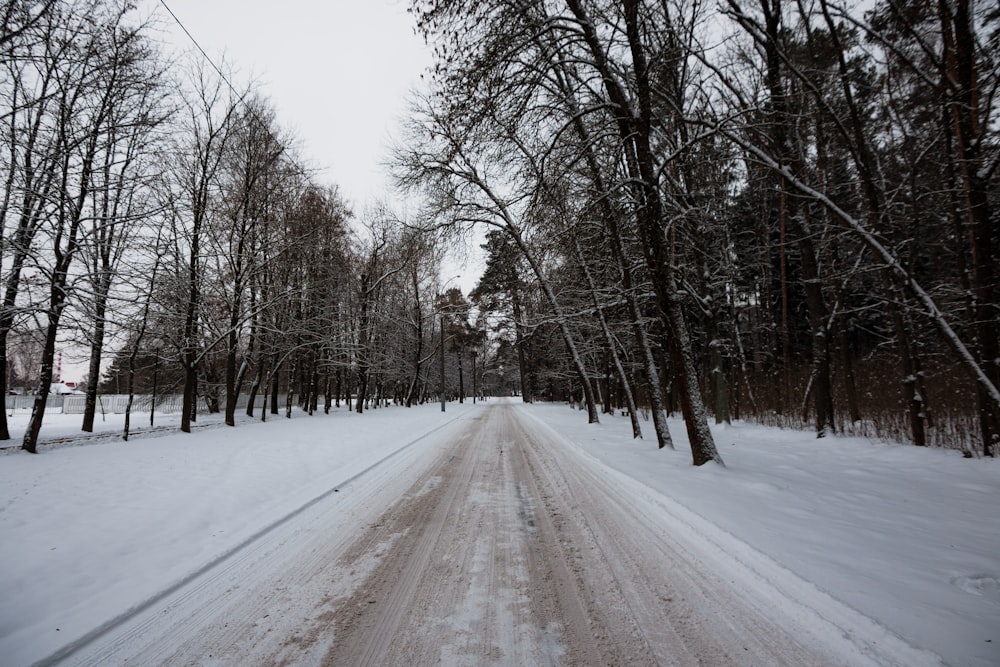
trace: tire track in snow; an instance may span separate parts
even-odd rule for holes
[[[759,664],[930,667],[943,664],[939,656],[912,646],[875,621],[844,604],[675,501],[609,467],[565,439],[534,416],[522,412],[534,426],[529,433],[543,446],[533,448],[540,465],[552,476],[565,478],[564,499],[577,510],[578,520],[593,537],[599,556],[611,572],[650,646],[658,651],[657,664],[694,664],[710,655],[706,664]],[[715,627],[715,641],[705,632]]]
[[[320,664],[337,666],[522,665],[599,664],[602,660],[591,637],[590,623],[575,578],[567,566],[550,518],[534,515],[533,487],[513,426],[517,414],[510,406],[495,406],[451,446],[452,457],[445,456],[426,473],[439,482],[430,493],[421,493],[425,480],[416,480],[410,491],[383,512],[370,535],[363,536],[344,560],[344,567],[393,535],[398,536],[380,557],[380,563],[350,595],[333,603],[333,622],[325,631],[333,636],[332,645]]]
[[[177,588],[65,656],[81,664],[236,665],[242,666],[504,664],[753,665],[933,665],[935,659],[868,625],[873,622],[834,600],[672,500],[607,467],[516,406],[508,404],[488,407],[467,428],[410,450],[446,424],[421,435],[262,531],[260,537]],[[322,502],[339,488],[368,475],[343,502]]]
[[[214,581],[222,577],[226,571],[253,558],[256,546],[260,548],[262,540],[329,498],[345,487],[374,471],[420,442],[460,420],[464,415],[451,418],[404,444],[362,470],[348,477],[281,517],[266,525],[239,543],[225,550],[198,568],[166,588],[105,622],[44,658],[34,663],[32,667],[49,667],[69,660],[82,651],[163,603],[173,596],[180,597],[172,606],[179,606],[181,602],[192,597],[200,590],[211,586]],[[119,644],[128,642],[135,636],[140,635],[160,621],[154,616],[132,629],[120,640],[113,643],[112,650]],[[102,664],[103,659],[98,657],[93,661],[82,660],[73,664]],[[199,580],[203,580],[200,586],[194,586]],[[218,569],[214,576],[208,576]]]

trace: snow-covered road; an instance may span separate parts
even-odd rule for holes
[[[312,486],[307,501],[263,523],[197,569],[47,655],[42,664],[303,665],[591,665],[932,665],[941,662],[935,655],[917,650],[884,628],[658,492],[610,468],[515,404],[501,403],[465,413],[343,467],[329,487]]]

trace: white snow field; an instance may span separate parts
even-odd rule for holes
[[[628,419],[602,415],[603,424],[587,425],[585,415],[568,407],[493,399],[486,404],[382,408],[362,415],[340,410],[227,428],[213,423],[188,434],[165,431],[134,438],[43,446],[38,456],[10,449],[0,459],[0,665],[65,664],[290,664],[787,664],[1000,666],[1000,462],[905,446],[740,424],[712,429],[727,466],[692,467],[682,422],[670,421],[677,450],[657,450],[649,422],[647,440],[631,440]],[[42,439],[75,434],[80,416],[49,415]],[[11,423],[15,446],[27,417],[15,414]],[[100,428],[117,431],[121,417],[109,417]]]

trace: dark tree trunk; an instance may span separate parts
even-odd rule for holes
[[[329,414],[332,406],[333,398],[331,394],[332,384],[328,366],[327,366],[325,375],[324,388],[324,414]]]
[[[87,387],[85,398],[85,406],[81,430],[85,432],[92,432],[96,414],[98,383],[101,372],[101,359],[105,336],[106,292],[98,288],[102,293],[98,294],[95,306],[95,321],[88,368],[88,376],[90,380]]]
[[[723,462],[711,435],[699,390],[688,329],[678,297],[678,287],[666,245],[657,173],[650,142],[652,134],[651,120],[652,100],[644,48],[641,41],[637,1],[623,0],[628,45],[631,53],[638,108],[637,113],[607,61],[605,52],[590,18],[577,0],[567,0],[567,4],[578,20],[595,65],[603,77],[605,90],[617,110],[619,138],[625,149],[626,163],[633,180],[632,191],[637,207],[635,212],[640,241],[660,311],[670,333],[671,356],[680,394],[682,408],[690,441],[694,466],[702,465],[710,461]]]
[[[983,159],[983,136],[988,128],[982,127],[977,48],[973,24],[973,10],[970,0],[957,0],[953,3],[939,0],[938,10],[942,31],[944,77],[947,85],[955,148],[958,154],[958,162],[972,257],[972,283],[974,298],[974,313],[979,365],[993,387],[1000,387],[1000,289],[997,285],[996,267],[1000,253],[1000,221],[991,216],[989,195],[991,184]],[[978,386],[977,391],[980,426],[984,454],[991,457],[1000,453],[1000,405],[988,395],[984,387]]]
[[[248,399],[246,409],[246,415],[249,417],[253,417],[254,413],[254,408],[263,373],[263,369],[258,366],[258,370],[248,390]]]
[[[827,327],[829,317],[821,286],[816,252],[812,243],[810,232],[797,220],[794,227],[799,238],[800,261],[803,280],[805,287],[808,315],[812,336],[812,364],[811,383],[813,391],[816,435],[821,438],[834,431],[834,416],[832,406],[832,384],[831,380],[829,334]]]
[[[154,362],[151,387],[149,424],[151,428],[154,426],[155,416],[155,411],[157,403],[158,378],[159,364],[160,362],[158,352]]]
[[[61,303],[57,307],[54,303],[49,315],[49,321],[42,353],[39,383],[28,425],[23,439],[22,448],[31,453],[36,453],[39,435],[53,378],[55,354],[55,344],[62,307]],[[55,293],[57,289],[53,288],[53,300],[59,300]]]
[[[18,176],[23,180],[24,188],[19,207],[17,225],[12,235],[6,238],[13,250],[10,259],[4,258],[4,264],[9,261],[9,268],[5,277],[4,298],[0,311],[0,400],[5,400],[9,390],[8,383],[9,360],[8,353],[8,337],[14,320],[23,271],[30,254],[34,238],[39,228],[44,210],[53,194],[56,173],[48,159],[43,159],[39,164],[35,164],[36,147],[46,114],[44,102],[56,98],[49,93],[50,78],[46,77],[40,90],[39,104],[35,116],[23,138],[21,172]],[[8,198],[15,189],[11,187],[16,171],[11,156],[11,164],[7,165],[7,184],[4,195],[3,218],[5,223],[9,202]],[[10,440],[6,410],[0,411],[0,440]],[[11,120],[13,132],[14,118],[12,114]]]
[[[729,387],[728,368],[725,362],[721,344],[717,341],[713,341],[710,353],[711,367],[710,371],[713,390],[715,419],[716,424],[731,423],[729,399]]]
[[[335,401],[335,407],[338,408],[340,407],[341,394],[342,392],[343,369],[338,367],[336,374]]]
[[[180,431],[188,433],[191,431],[191,422],[195,420],[197,395],[198,367],[197,352],[193,346],[197,328],[196,319],[198,296],[196,260],[192,256],[190,293],[184,328],[184,348],[182,352],[182,361],[184,369],[183,402]],[[192,250],[193,255],[197,250]],[[194,248],[198,245],[193,243]]]
[[[902,384],[903,396],[906,403],[913,445],[926,446],[925,411],[924,396],[918,391],[918,361],[915,357],[909,329],[906,324],[902,310],[899,304],[899,296],[889,283],[886,288],[887,292],[886,306],[889,312],[896,336],[896,348],[899,354],[903,377]]]
[[[318,404],[319,384],[319,368],[318,359],[315,359],[310,378],[309,401],[308,412],[311,416],[315,413]]]
[[[270,413],[273,415],[279,415],[279,399],[278,392],[280,384],[280,369],[277,364],[277,355],[273,355],[276,356],[271,365],[270,394]],[[292,389],[289,386],[289,391]]]
[[[786,184],[783,177],[779,175],[780,223],[783,237],[787,226],[797,238],[799,259],[811,333],[812,364],[810,385],[814,401],[815,429],[818,439],[823,437],[834,430],[828,323],[828,313],[823,294],[817,254],[808,225],[802,217],[807,212],[786,197]],[[783,164],[791,164],[797,161],[792,145],[791,118],[781,70],[781,11],[780,0],[761,0],[761,6],[764,13],[766,37],[764,45],[767,69],[766,78],[771,106],[770,140],[772,149]],[[784,292],[787,288],[783,264],[783,331],[787,328],[787,297]],[[786,358],[790,341],[783,333]]]
[[[612,365],[623,390],[630,419],[634,438],[642,438],[641,426],[638,420],[638,410],[631,385],[617,350],[615,338],[611,333],[602,305],[599,301],[597,287],[588,266],[579,240],[575,239],[574,248],[590,294],[606,345],[605,358],[605,412],[613,415],[614,409],[611,401]]]
[[[294,384],[297,366],[297,361],[293,359],[287,374],[287,390],[285,404],[285,415],[289,420],[292,416],[292,412],[294,397]]]
[[[515,330],[515,345],[517,350],[520,385],[523,403],[531,403],[533,399],[533,389],[529,381],[528,368],[525,349],[527,344],[523,331],[522,308],[521,310],[520,296],[515,292],[512,296],[513,313],[515,320],[514,326]]]
[[[226,383],[225,389],[226,393],[225,415],[224,416],[225,424],[229,426],[235,426],[235,415],[238,392],[237,379],[237,334],[235,328],[235,324],[230,322],[230,331],[227,337],[227,348],[225,373]]]
[[[415,393],[419,381],[423,351],[423,313],[419,295],[419,283],[416,265],[415,263],[411,273],[411,282],[414,292],[415,305],[414,303],[416,346],[413,358],[413,375],[407,393],[405,401],[406,407],[411,407],[415,399]]]

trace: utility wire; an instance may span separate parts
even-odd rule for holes
[[[268,126],[253,107],[247,103],[246,98],[250,91],[249,89],[241,94],[223,71],[213,60],[175,13],[167,4],[165,0],[158,0],[173,20],[217,73],[223,81],[238,98],[236,105],[242,104],[261,126],[264,127],[281,148],[282,152],[284,148],[282,144],[273,134]],[[309,176],[309,172],[303,167],[289,154],[285,155],[296,171],[303,176]]]
[[[182,22],[164,0],[160,0],[160,3],[168,13],[206,60],[215,70],[233,93],[239,97],[238,103],[242,103],[247,93],[240,94],[228,78]]]

